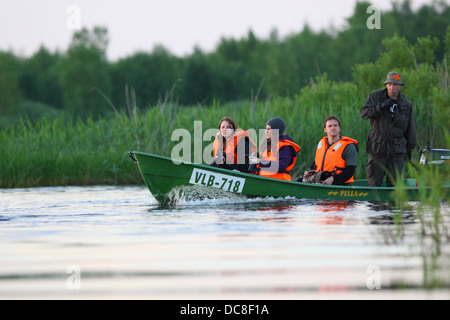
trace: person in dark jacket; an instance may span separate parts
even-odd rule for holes
[[[256,169],[253,174],[265,177],[282,180],[292,181],[290,173],[296,162],[297,155],[301,148],[293,140],[289,135],[285,134],[286,124],[284,120],[278,116],[269,120],[266,124],[266,138],[261,145],[259,149],[259,157],[251,156],[249,158],[251,163],[256,163]]]
[[[413,109],[412,104],[400,90],[403,85],[401,73],[396,72],[389,72],[385,81],[386,89],[378,90],[372,92],[363,106],[360,110],[361,119],[370,119],[370,130],[368,134],[365,152],[369,153],[369,158],[367,166],[367,173],[369,180],[369,186],[381,186],[385,175],[386,175],[386,186],[392,186],[398,174],[403,170],[405,159],[411,159],[412,150],[416,147],[416,136]]]

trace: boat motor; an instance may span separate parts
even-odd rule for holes
[[[435,164],[439,165],[450,162],[450,150],[448,149],[433,149],[429,146],[427,146],[426,149],[421,150],[420,153],[420,164],[423,165]]]

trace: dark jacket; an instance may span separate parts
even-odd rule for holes
[[[389,156],[395,156],[409,154],[410,156],[412,149],[416,148],[416,137],[413,110],[411,103],[402,92],[399,92],[399,96],[395,112],[392,117],[389,107],[382,107],[383,104],[389,97],[386,89],[371,92],[363,107],[360,110],[361,119],[370,119],[370,131],[369,131],[365,150],[368,154],[380,157]]]
[[[266,161],[262,160],[260,164],[260,168],[278,168],[278,172],[285,172],[288,167],[292,164],[294,160],[297,156],[297,152],[295,151],[294,147],[290,146],[285,146],[280,149],[278,155],[278,166],[274,166],[270,161]],[[290,136],[286,134],[280,137],[279,140],[280,141],[288,140],[294,142]],[[270,150],[271,148],[271,144],[269,140],[267,144],[267,149]],[[260,150],[260,154],[262,154],[264,150]]]

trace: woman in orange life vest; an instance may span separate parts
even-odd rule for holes
[[[284,133],[286,126],[284,120],[279,117],[276,117],[269,120],[266,125],[266,140],[261,145],[259,152],[259,157],[250,157],[250,161],[257,164],[255,174],[276,179],[291,181],[291,177],[290,172],[294,166],[297,158],[297,154],[300,150],[300,148],[288,135]]]
[[[316,151],[315,160],[309,170],[304,172],[303,179],[318,172],[329,172],[332,174],[320,183],[325,185],[343,185],[355,182],[353,177],[357,163],[357,154],[358,150],[357,146],[358,142],[354,139],[339,135],[340,131],[340,122],[335,116],[331,115],[324,121],[324,131],[326,135],[318,143]]]
[[[213,166],[231,170],[236,170],[247,173],[249,166],[249,155],[254,152],[256,152],[256,145],[249,137],[249,132],[239,129],[235,122],[230,117],[223,117],[219,123],[219,131],[216,135],[213,145],[213,151],[214,157],[212,165]]]

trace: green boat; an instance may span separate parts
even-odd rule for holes
[[[273,179],[236,171],[232,171],[200,164],[176,162],[169,158],[130,150],[129,155],[136,163],[147,187],[159,203],[168,204],[175,202],[178,194],[190,189],[197,190],[202,189],[212,193],[216,192],[227,195],[237,194],[251,198],[260,197],[281,198],[333,200],[381,201],[395,201],[395,187],[368,187],[368,180],[357,180],[350,186],[342,186],[302,183],[294,181],[286,181]],[[425,188],[416,186],[416,179],[405,179],[405,187],[409,201],[419,200],[419,190]]]

